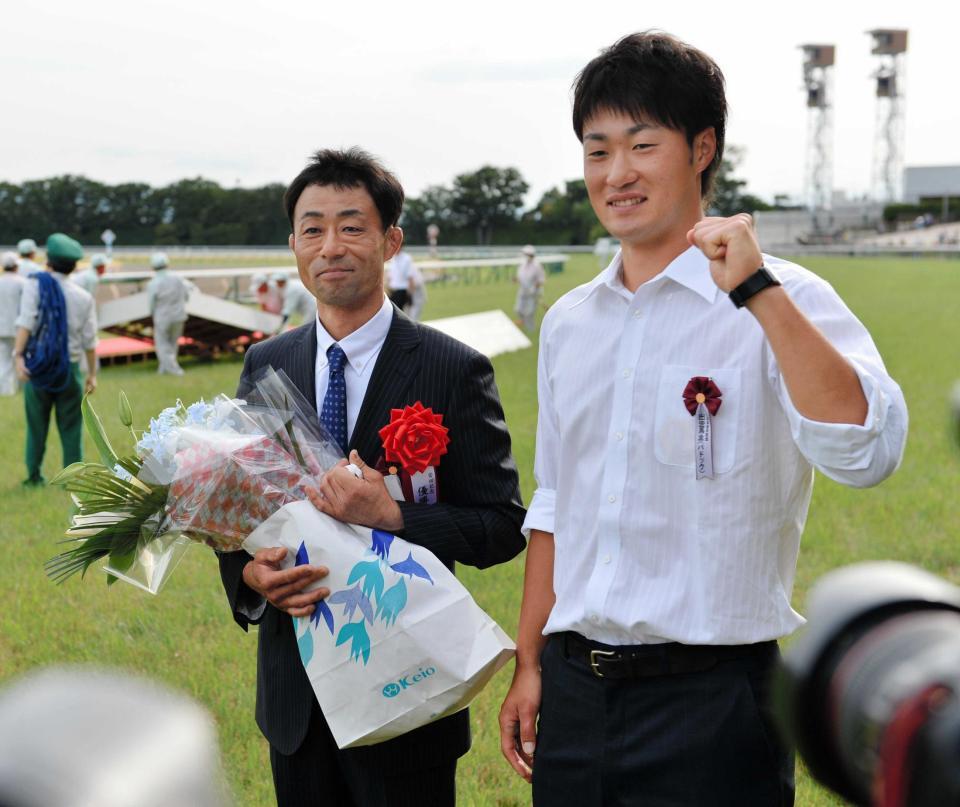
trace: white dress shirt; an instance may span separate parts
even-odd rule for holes
[[[64,294],[67,316],[67,332],[70,361],[79,363],[85,351],[94,349],[97,344],[97,322],[95,301],[91,295],[70,280],[69,276],[53,271],[49,272],[59,283]],[[39,282],[28,278],[23,288],[17,325],[33,333],[39,312]]]
[[[812,491],[814,467],[843,484],[875,486],[895,470],[903,456],[908,416],[900,388],[889,376],[868,332],[826,282],[799,266],[766,255],[763,259],[795,303],[856,369],[869,406],[865,426],[812,422],[796,412],[763,329],[747,310],[737,310],[712,281],[706,257],[693,246],[633,294],[622,285],[620,253],[596,279],[565,294],[546,314],[541,328],[538,376],[539,412],[535,467],[537,485],[524,526],[555,534],[554,590],[557,598],[544,632],[574,631],[611,645],[675,641],[694,644],[741,644],[783,637],[804,622],[790,604],[800,539]],[[722,403],[712,422],[714,478],[697,479],[694,467],[694,419],[685,408],[681,393],[692,376],[710,376],[720,388]]]
[[[385,296],[381,309],[362,326],[337,342],[343,350],[347,360],[344,369],[344,374],[347,399],[347,436],[348,442],[356,423],[372,372],[392,323],[394,307]],[[318,417],[321,413],[329,381],[327,350],[335,341],[325,329],[317,316],[317,343],[318,347],[315,369],[316,402]]]

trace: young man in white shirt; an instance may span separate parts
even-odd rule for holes
[[[705,218],[704,209],[723,150],[726,106],[722,73],[708,56],[665,34],[626,36],[587,65],[575,82],[573,125],[583,146],[585,179],[592,206],[622,250],[598,277],[559,299],[541,326],[538,379],[539,415],[535,471],[538,485],[523,528],[529,539],[514,679],[500,714],[502,752],[517,772],[532,783],[536,807],[565,804],[790,805],[794,799],[793,754],[778,741],[767,712],[768,678],[778,656],[776,641],[803,623],[789,604],[799,544],[812,489],[814,467],[845,485],[874,486],[895,470],[901,458],[908,424],[905,404],[867,332],[826,282],[804,269],[761,253],[749,217]]]

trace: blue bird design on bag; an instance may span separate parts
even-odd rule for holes
[[[372,537],[371,550],[377,554],[382,560],[386,561],[390,551],[390,547],[395,537],[394,535],[377,529],[372,529]]]
[[[322,617],[329,631],[332,635],[334,631],[334,618],[332,612],[327,604],[323,599],[316,603],[314,612],[310,615],[310,620],[318,629]]]
[[[377,617],[382,619],[385,625],[388,627],[392,626],[400,613],[405,606],[407,601],[407,594],[406,585],[401,577],[397,583],[385,592],[378,605],[377,612]]]
[[[368,623],[372,624],[374,619],[372,606],[368,598],[361,590],[359,584],[350,589],[339,591],[333,594],[328,598],[328,602],[333,605],[342,604],[344,607],[344,615],[347,620],[352,620],[354,615],[355,610],[359,607],[362,614]]]
[[[332,636],[334,630],[334,617],[329,607],[325,601],[321,600],[316,603],[315,611],[310,615],[309,621],[318,628],[322,617],[328,628]],[[304,542],[301,543],[296,555],[295,566],[309,565],[310,559]],[[310,654],[312,657],[312,639],[310,639]],[[301,647],[301,655],[303,655],[303,651]],[[307,660],[303,661],[306,665]]]
[[[362,657],[365,666],[368,662],[370,654],[370,641],[366,631],[364,622],[362,621],[348,623],[341,628],[337,638],[336,645],[338,646],[349,640],[351,641],[351,659],[358,660]]]
[[[314,647],[312,635],[308,625],[303,634],[298,637],[297,642],[299,652],[301,656],[304,667],[308,666],[313,656]],[[295,617],[295,624],[299,624],[300,620]]]
[[[363,593],[369,598],[372,592],[378,602],[383,591],[384,582],[378,559],[358,563],[352,568],[346,584],[351,585],[362,579]]]
[[[419,577],[428,581],[433,585],[435,583],[426,569],[412,558],[412,551],[408,554],[408,558],[395,564],[390,564],[390,566],[396,573]]]

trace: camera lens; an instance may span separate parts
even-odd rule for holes
[[[810,594],[810,624],[784,655],[784,663],[775,683],[775,710],[784,733],[793,741],[816,779],[855,803],[907,807],[960,805],[960,646],[960,591],[939,578],[900,563],[870,563],[842,569],[825,576]]]

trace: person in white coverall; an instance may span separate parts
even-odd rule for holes
[[[298,281],[290,281],[285,273],[277,272],[272,275],[270,280],[283,296],[283,302],[281,311],[282,319],[275,333],[281,332],[289,323],[291,318],[295,315],[299,318],[301,324],[313,320],[317,314],[316,298]]]
[[[26,281],[17,273],[18,261],[16,254],[7,251],[2,257],[2,274],[0,274],[0,395],[9,396],[16,394],[18,388],[13,357],[13,351],[16,332],[16,324],[23,287]]]
[[[101,276],[105,273],[108,262],[107,256],[101,253],[97,253],[92,256],[89,268],[74,272],[71,276],[72,281],[79,285],[96,298],[96,290],[99,284]]]
[[[182,335],[185,323],[188,317],[186,307],[193,285],[179,276],[168,272],[169,261],[164,253],[155,253],[151,259],[151,264],[156,273],[147,286],[151,316],[153,321],[155,350],[158,360],[158,374],[184,375],[177,361],[179,339]]]
[[[17,247],[18,252],[20,256],[18,264],[18,273],[23,277],[28,277],[35,272],[44,270],[44,267],[37,263],[33,260],[36,255],[37,249],[37,245],[33,239],[27,238],[19,241]]]

